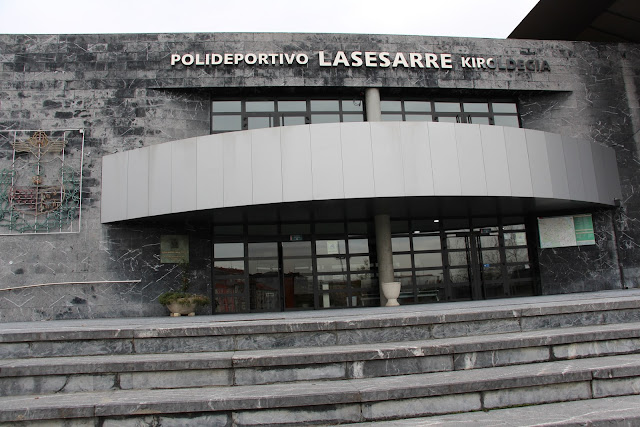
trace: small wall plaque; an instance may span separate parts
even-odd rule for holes
[[[189,240],[188,235],[162,235],[160,248],[161,252],[161,263],[189,263]]]

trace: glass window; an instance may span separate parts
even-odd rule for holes
[[[311,111],[339,111],[339,100],[311,100]]]
[[[235,131],[242,130],[242,121],[240,115],[224,115],[220,116],[212,116],[212,129],[214,132]]]
[[[488,113],[489,111],[488,103],[463,103],[463,108],[465,112],[479,112]]]
[[[227,226],[214,226],[214,234],[218,236],[241,236],[244,230],[242,225],[229,225]]]
[[[332,257],[317,257],[317,266],[318,272],[332,273],[341,272],[347,272],[347,267],[346,256],[336,256]]]
[[[345,240],[316,240],[316,251],[317,255],[342,255],[346,254],[345,244]]]
[[[246,112],[274,112],[274,101],[246,101]]]
[[[406,120],[406,121],[410,121],[414,122],[419,121],[429,122],[433,121],[431,115],[409,115],[409,114],[405,116]]]
[[[350,271],[366,271],[370,270],[370,263],[369,256],[351,256],[349,260]]]
[[[283,112],[305,112],[307,107],[306,105],[306,101],[278,101],[277,106],[278,104],[278,111]]]
[[[277,242],[266,242],[262,243],[248,243],[248,254],[250,258],[263,257],[277,257],[278,255]]]
[[[344,223],[317,223],[315,228],[316,234],[337,234],[344,233]]]
[[[302,125],[306,124],[306,120],[304,116],[284,116],[285,117],[282,117],[284,126]]]
[[[456,102],[436,102],[435,101],[434,106],[436,112],[460,112],[460,103]]]
[[[496,115],[495,117],[494,115],[494,124],[498,126],[520,127],[519,126],[519,121],[517,116],[500,116]]]
[[[403,121],[402,115],[400,114],[383,114],[381,115],[382,121]]]
[[[489,117],[478,117],[470,116],[469,119],[469,123],[476,124],[480,124],[489,125],[490,123]]]
[[[441,116],[439,117],[438,118],[438,122],[454,123],[458,123],[458,118],[454,116],[453,117],[447,116]]]
[[[440,252],[435,253],[418,253],[414,254],[415,268],[423,268],[442,267],[442,257]]]
[[[408,269],[412,268],[411,258],[411,254],[394,254],[393,257],[393,265],[394,269]]]
[[[220,276],[231,275],[244,275],[244,260],[215,260],[214,263],[215,274]]]
[[[342,103],[342,110],[346,112],[362,112],[363,110],[363,106],[364,102],[361,100],[343,100]]]
[[[266,128],[272,127],[273,123],[273,118],[271,117],[248,117],[248,128],[249,130],[253,129],[257,129]]]
[[[212,110],[214,113],[229,112],[241,112],[241,101],[212,101]]]
[[[517,113],[517,108],[515,103],[499,103],[493,102],[492,105],[492,109],[494,113]]]
[[[504,232],[504,243],[506,247],[513,246],[527,246],[526,232],[512,233],[508,233]]]
[[[345,114],[341,117],[343,117],[343,122],[363,122],[365,117],[361,114]]]
[[[311,123],[315,124],[322,123],[336,123],[340,122],[340,115],[338,114],[312,114],[311,117]]]
[[[441,250],[441,243],[439,235],[429,235],[425,236],[413,236],[414,251]]]
[[[401,101],[381,101],[381,111],[398,111],[398,112],[402,111],[402,108]]]
[[[405,101],[404,104],[404,108],[406,112],[430,112],[431,110],[431,104],[430,102],[422,101]]]
[[[311,256],[311,241],[298,241],[296,242],[282,242],[282,252],[284,257],[290,257]]]
[[[214,258],[227,258],[244,257],[244,247],[243,243],[216,243],[214,246]]]
[[[397,252],[410,251],[410,244],[409,237],[394,237],[390,240],[392,240],[392,250],[393,252]]]
[[[366,239],[349,239],[348,243],[349,245],[349,250],[350,254],[354,254],[369,253],[369,249],[368,240]]]

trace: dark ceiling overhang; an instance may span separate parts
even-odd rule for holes
[[[508,38],[518,39],[561,40],[607,42],[640,42],[640,1],[636,0],[541,0],[512,32]]]

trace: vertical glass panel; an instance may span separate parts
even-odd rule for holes
[[[466,268],[451,268],[449,271],[449,277],[451,282],[454,283],[467,283],[469,282],[469,278],[468,269]]]
[[[283,235],[302,235],[311,233],[311,229],[310,224],[306,223],[307,224],[281,224],[281,231]]]
[[[370,263],[369,256],[351,256],[349,260],[350,271],[366,271],[370,270]]]
[[[520,262],[528,262],[529,260],[528,250],[525,248],[520,249],[505,249],[505,260],[507,263]]]
[[[214,258],[225,258],[244,257],[244,247],[243,243],[215,243],[214,246]]]
[[[241,112],[241,101],[212,101],[212,112],[216,113],[221,112]]]
[[[401,114],[392,114],[384,113],[381,115],[382,121],[403,121],[403,118]]]
[[[438,267],[442,266],[442,257],[440,252],[435,253],[418,253],[414,254],[414,258],[415,268],[423,268]]]
[[[409,114],[405,115],[405,121],[420,122],[429,122],[433,121],[432,116],[430,115],[417,115]]]
[[[468,264],[467,251],[449,251],[448,253],[448,257],[449,265],[455,266],[458,265],[466,265]]]
[[[339,123],[340,121],[340,115],[338,114],[312,114],[311,117],[311,124],[328,123]]]
[[[346,256],[336,256],[334,257],[319,257],[316,259],[318,272],[332,273],[343,272],[347,272],[347,265]]]
[[[363,111],[363,107],[364,103],[363,100],[342,100],[342,111],[349,112],[359,112]]]
[[[280,309],[279,293],[280,285],[280,281],[278,276],[267,276],[256,274],[250,277],[250,284],[249,288],[250,296],[250,306],[251,310],[262,311],[276,311]]]
[[[284,126],[304,125],[306,122],[306,120],[304,116],[284,116],[283,118],[282,116]]]
[[[524,232],[512,233],[508,233],[504,232],[504,242],[506,247],[513,246],[526,246],[527,242],[526,233]]]
[[[480,236],[480,246],[483,248],[495,248],[499,247],[499,237],[496,235],[488,235],[490,236],[482,235],[484,236]]]
[[[488,113],[489,111],[488,103],[463,103],[463,108],[465,112],[481,112]]]
[[[283,112],[306,112],[306,101],[278,101],[277,103],[278,107],[278,111]]]
[[[349,239],[348,243],[349,245],[349,250],[350,254],[354,254],[369,253],[369,250],[368,239]]]
[[[411,258],[411,254],[394,254],[393,257],[393,265],[394,269],[408,269],[412,268]]]
[[[469,123],[476,124],[480,124],[489,125],[490,123],[489,118],[487,117],[478,117],[470,116],[469,119]]]
[[[441,241],[439,235],[428,235],[424,236],[414,236],[413,241],[414,251],[437,250],[441,250]]]
[[[305,256],[311,256],[311,241],[297,241],[293,242],[282,242],[282,249],[283,257],[291,257],[298,256],[296,257]]]
[[[250,130],[255,129],[268,128],[273,126],[273,117],[248,117],[247,119],[248,129]]]
[[[515,103],[501,103],[493,102],[492,105],[492,109],[494,113],[517,113],[517,108]]]
[[[410,251],[410,244],[409,237],[394,237],[390,240],[392,240],[392,251],[395,252]]]
[[[361,114],[343,114],[343,122],[363,122],[365,117]]]
[[[312,262],[311,258],[283,258],[283,274],[309,274],[313,272]]]
[[[519,123],[518,118],[517,116],[494,116],[494,124],[500,126],[515,127],[519,127]]]
[[[231,115],[217,116],[213,115],[212,118],[212,129],[214,132],[231,131],[235,131],[242,130],[242,121],[240,115]]]
[[[377,281],[372,273],[356,273],[351,273],[351,283],[352,287],[356,290],[365,290],[369,292],[373,292],[376,288],[378,284]]]
[[[425,303],[441,301],[445,299],[443,281],[444,283],[444,274],[443,270],[430,270],[426,271],[416,271],[416,282],[418,290],[418,303]]]
[[[438,118],[438,122],[454,123],[458,123],[459,119],[456,117],[441,116],[439,117]]]
[[[349,295],[345,292],[338,292],[336,293],[323,293],[320,298],[320,304],[322,308],[347,307],[349,302]]]
[[[217,276],[240,275],[244,275],[244,260],[214,260],[214,274]]]
[[[311,111],[339,111],[339,100],[311,100],[310,105],[311,103]]]
[[[275,111],[274,106],[274,101],[246,101],[245,107],[247,112],[271,112]]]
[[[345,241],[337,239],[335,240],[316,240],[316,255],[342,255],[346,254]]]
[[[431,103],[427,101],[404,101],[404,108],[405,112],[431,112]]]
[[[509,278],[514,279],[530,279],[532,276],[532,271],[529,264],[521,264],[517,265],[513,265],[507,266],[507,274]]]
[[[394,111],[401,112],[402,108],[401,101],[383,101],[385,100],[381,101],[381,111]]]
[[[481,258],[480,260],[485,266],[499,264],[501,263],[500,252],[499,250],[481,250],[480,253]]]
[[[249,259],[248,263],[249,265],[249,273],[252,275],[267,275],[271,276],[275,275],[277,276],[279,272],[279,267],[277,258],[275,259],[264,259],[258,258],[256,259]]]
[[[285,308],[314,308],[313,276],[309,275],[295,274],[284,274],[284,288]]]
[[[278,255],[277,242],[265,242],[261,243],[248,243],[248,254],[250,258],[263,257],[277,257]]]
[[[214,286],[216,312],[223,313],[231,313],[244,312],[248,310],[247,305],[243,296],[245,284],[244,279],[238,278],[227,278],[225,279],[216,279]]]
[[[436,102],[435,101],[434,106],[436,112],[460,112],[460,103],[454,102]]]
[[[448,235],[446,239],[448,249],[466,249],[467,247],[467,237],[459,237]]]
[[[535,291],[534,284],[532,280],[525,280],[521,281],[511,282],[510,289],[510,296],[530,296],[535,295]]]
[[[502,280],[502,270],[500,265],[495,265],[491,264],[488,268],[486,263],[481,269],[482,275],[482,280],[487,281]]]
[[[335,275],[318,275],[318,283],[320,291],[330,291],[343,289],[347,288],[347,279],[346,275],[337,274]]]

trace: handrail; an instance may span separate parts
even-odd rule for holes
[[[114,283],[141,283],[141,278],[136,280],[115,280],[91,281],[69,282],[60,282],[48,283],[32,285],[21,286],[8,288],[4,288],[0,289],[0,291],[6,291],[24,289],[40,287],[56,285],[75,284],[91,284]]]

